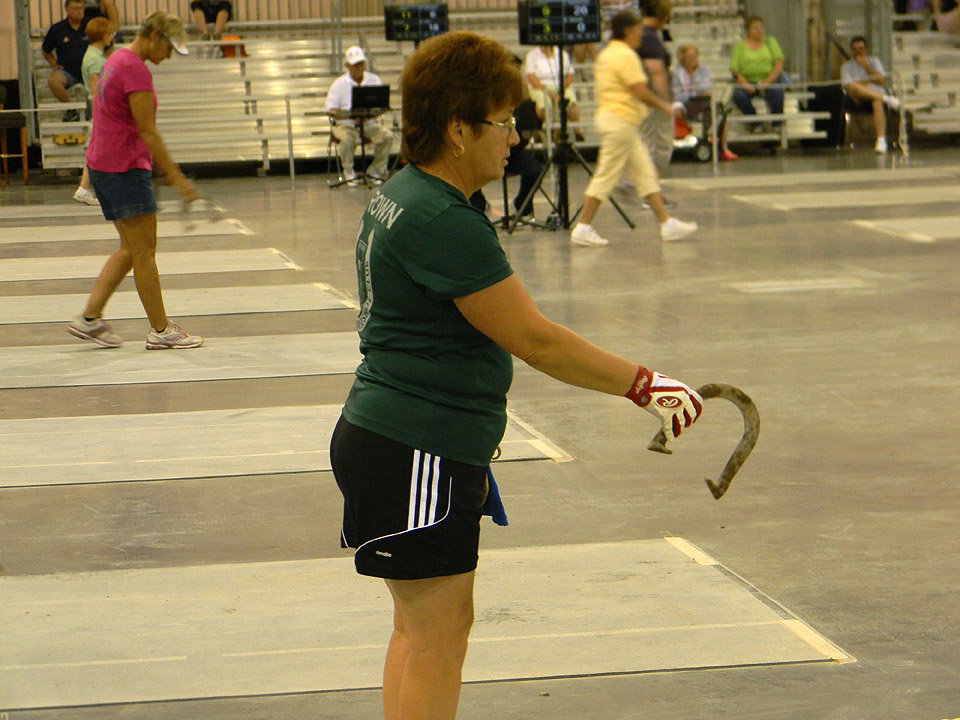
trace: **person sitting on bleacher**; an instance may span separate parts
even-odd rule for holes
[[[732,53],[730,69],[738,85],[734,90],[732,98],[735,105],[745,115],[757,114],[752,102],[753,95],[762,94],[771,114],[779,115],[783,113],[784,101],[784,91],[780,84],[790,82],[783,70],[784,56],[776,39],[771,36],[765,38],[763,21],[760,16],[754,15],[745,20],[746,37],[735,45]]]
[[[682,104],[687,120],[700,121],[709,127],[711,121],[711,106],[710,101],[712,81],[708,68],[700,64],[698,47],[690,42],[681,46],[678,51],[678,64],[672,71],[672,88],[674,100]],[[720,125],[720,158],[727,161],[735,160],[739,157],[727,148],[727,126],[725,120]]]
[[[546,105],[548,97],[551,103],[554,122],[558,123],[557,105],[559,98],[558,78],[559,74],[560,52],[556,46],[545,45],[535,47],[527,53],[523,68],[523,72],[529,87],[530,97],[536,105],[537,115],[542,123],[546,118]],[[564,75],[563,82],[563,94],[567,102],[567,119],[574,122],[579,121],[580,115],[576,93],[572,86],[574,78],[573,67],[569,54],[564,50],[562,57]]]
[[[863,36],[856,36],[851,39],[850,46],[852,58],[841,66],[841,82],[852,106],[852,112],[872,112],[876,137],[875,151],[882,154],[887,152],[886,131],[886,115],[885,106],[895,110],[899,108],[900,104],[897,98],[885,92],[886,74],[879,58],[868,55],[866,40]]]
[[[347,71],[333,82],[327,93],[325,108],[328,113],[340,110],[350,110],[352,102],[352,88],[356,86],[375,85],[383,85],[377,74],[366,72],[366,57],[360,46],[350,46],[345,53],[345,64]],[[363,121],[364,136],[373,143],[374,157],[367,174],[375,184],[380,184],[386,179],[389,154],[393,144],[393,133],[383,126],[379,118],[373,118]],[[356,146],[360,139],[356,121],[351,119],[337,119],[331,130],[334,137],[338,141],[339,153],[345,176],[351,186],[359,185],[354,166],[354,159]]]
[[[190,5],[192,16],[203,40],[220,40],[227,23],[232,17],[232,4],[227,0],[194,0]]]
[[[43,40],[41,48],[44,59],[51,65],[52,71],[48,77],[48,85],[54,96],[61,102],[66,103],[71,102],[66,90],[82,81],[81,64],[89,42],[85,34],[84,5],[82,0],[67,0],[64,5],[67,17],[51,26]],[[66,113],[64,121],[79,121],[79,114],[75,109]]]

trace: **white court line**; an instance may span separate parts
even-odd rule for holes
[[[875,188],[866,193],[863,189],[785,193],[735,194],[729,197],[742,202],[780,210],[817,209],[855,209],[869,207],[883,207],[899,205],[907,205],[914,207],[924,204],[955,203],[960,200],[960,185],[912,185],[905,187],[883,188]]]
[[[845,277],[810,279],[754,281],[723,283],[724,287],[750,294],[755,294],[789,292],[801,292],[850,289],[863,289],[874,288],[874,284],[855,278]]]
[[[532,436],[529,442],[540,449],[545,455],[557,462],[566,462],[572,460],[573,456],[568,453],[553,442],[534,427],[522,419],[514,411],[508,411],[508,419],[524,430]]]
[[[960,215],[946,215],[944,216],[925,216],[901,219],[873,220],[861,220],[853,221],[855,225],[877,232],[918,243],[932,243],[941,240],[953,240],[960,239]]]
[[[664,539],[680,551],[701,565],[708,566],[718,565],[716,561],[698,548],[682,538],[674,536],[666,536]]]
[[[165,306],[171,314],[179,318],[204,315],[248,314],[353,308],[356,306],[324,283],[309,283],[268,286],[180,289],[164,290]],[[0,325],[70,321],[85,304],[89,294],[0,296]],[[120,291],[112,296],[105,312],[107,320],[130,318],[144,318],[145,314],[138,295],[135,291]]]
[[[8,668],[0,707],[17,709],[326,691],[379,686],[392,617],[384,604],[382,584],[356,574],[350,556],[323,559],[11,577],[3,578],[4,600],[0,608],[0,668]],[[817,641],[820,650],[782,619],[798,619],[761,600],[754,589],[716,567],[698,565],[663,539],[482,550],[476,590],[476,616],[463,681],[477,682],[833,661],[834,648]],[[157,658],[169,662],[114,664],[118,647],[132,658]]]
[[[274,249],[257,248],[221,251],[157,252],[157,263],[161,275],[252,271],[265,270],[289,270],[294,263]],[[0,282],[86,278],[97,278],[107,258],[104,254],[65,257],[9,258],[0,263]]]
[[[69,217],[95,217],[103,220],[102,209],[98,206],[91,206],[73,201],[69,203],[51,204],[11,205],[0,207],[0,220],[12,220]],[[166,213],[181,213],[182,205],[179,200],[166,200],[157,202],[160,216]],[[207,206],[207,209],[223,212],[223,208]]]
[[[104,240],[120,239],[114,224],[105,222],[101,224],[85,224],[34,226],[0,226],[0,244]],[[157,221],[157,238],[169,238],[243,234],[250,235],[255,234],[239,221],[229,219],[213,222],[200,222],[190,229],[185,231],[183,222],[176,220]]]
[[[331,468],[327,440],[332,435],[343,404],[320,405],[82,417],[0,420],[0,446],[18,448],[17,456],[6,459],[0,471],[0,487],[67,485],[312,472],[329,472]],[[551,442],[539,440],[544,436],[509,417],[501,446],[500,462],[552,460],[572,457]],[[110,437],[112,449],[109,454],[103,452],[103,437]],[[72,438],[69,444],[61,442],[64,437]]]
[[[73,668],[132,665],[151,663],[179,662],[188,660],[188,656],[171,656],[169,657],[159,657],[137,658],[110,660],[75,662],[49,663],[41,663],[21,665],[6,665],[0,666],[0,671],[33,670],[60,668]]]
[[[811,184],[821,186],[827,185],[872,182],[899,182],[922,180],[934,180],[940,178],[956,178],[960,173],[960,166],[931,167],[890,168],[858,170],[829,170],[809,172],[741,175],[734,174],[717,177],[663,179],[660,183],[668,187],[688,188],[701,191],[748,187],[772,187]]]
[[[286,377],[353,373],[360,361],[359,342],[355,331],[263,336],[206,338],[204,346],[189,351],[147,352],[141,343],[127,343],[117,349],[106,349],[78,340],[69,345],[7,347],[0,355],[0,388],[54,387],[183,382],[274,377]]]
[[[856,662],[855,658],[846,653],[814,630],[805,623],[798,619],[784,619],[782,623],[804,641],[821,653],[839,663],[845,663]]]

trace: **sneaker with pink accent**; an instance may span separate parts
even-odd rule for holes
[[[66,329],[68,333],[80,339],[87,340],[108,348],[115,348],[121,346],[123,341],[120,336],[111,331],[110,327],[99,317],[88,321],[80,314],[70,322]]]
[[[203,338],[199,336],[194,336],[186,334],[175,322],[169,321],[167,327],[163,332],[151,330],[147,337],[145,346],[148,350],[171,349],[185,349],[198,347],[203,344]]]

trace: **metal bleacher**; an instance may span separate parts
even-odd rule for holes
[[[960,93],[960,37],[935,31],[919,30],[893,32],[893,68],[902,78],[905,109],[911,114],[913,130],[934,134],[960,132],[960,105],[957,100]]]
[[[253,162],[268,170],[271,162],[290,158],[302,159],[327,157],[331,124],[323,111],[327,88],[343,70],[341,61],[332,59],[328,26],[304,24],[297,28],[262,27],[248,21],[229,31],[241,33],[245,56],[223,57],[224,43],[189,41],[190,56],[175,55],[158,66],[151,66],[159,101],[157,125],[172,155],[179,163],[212,163]],[[730,52],[743,33],[738,0],[719,0],[710,4],[676,2],[668,48],[673,54],[683,42],[696,42],[703,62],[721,86],[727,81]],[[46,83],[48,68],[36,48],[33,75],[38,105],[43,168],[81,168],[83,163],[83,137],[89,132],[89,122],[82,119],[84,95],[80,87],[75,104],[63,105],[52,97]],[[354,19],[342,37],[343,46],[360,43],[369,57],[368,68],[396,90],[405,58],[413,51],[413,43],[386,42],[380,17]],[[813,126],[819,114],[806,112],[801,107],[809,93],[787,92],[783,129],[772,133],[751,133],[731,114],[730,142],[787,141],[825,136]],[[488,10],[479,12],[450,12],[450,29],[470,29],[495,38],[522,59],[530,48],[519,45],[515,10]],[[575,87],[580,97],[581,119],[576,125],[587,147],[598,145],[591,123],[595,106],[590,62],[575,65]],[[392,93],[393,109],[384,122],[395,125],[399,120],[399,92]],[[64,121],[64,110],[81,109],[81,120]],[[125,37],[130,38],[134,28],[125,28]],[[288,134],[287,102],[290,107]]]

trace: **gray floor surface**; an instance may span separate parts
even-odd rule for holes
[[[739,414],[722,400],[708,401],[703,420],[664,457],[645,450],[656,423],[627,401],[567,387],[517,363],[510,407],[539,438],[573,457],[498,463],[497,476],[511,520],[507,529],[484,524],[478,592],[477,669],[490,660],[484,637],[502,631],[531,658],[499,675],[466,672],[460,719],[747,720],[940,720],[960,717],[960,549],[958,313],[960,150],[941,147],[882,159],[865,152],[794,151],[775,157],[747,154],[712,177],[709,166],[675,162],[665,186],[676,216],[702,226],[692,239],[663,245],[651,216],[634,198],[618,198],[638,226],[631,231],[609,206],[601,209],[595,227],[612,242],[605,248],[571,247],[566,233],[525,229],[500,238],[513,267],[543,312],[598,344],[689,383],[728,382],[742,387],[759,406],[763,428],[756,450],[722,501],[712,499],[702,478],[717,475],[741,432]],[[243,685],[209,652],[194,685],[171,679],[158,695],[145,662],[130,672],[123,657],[194,657],[153,638],[160,627],[191,626],[190,595],[213,595],[228,614],[232,578],[278,577],[292,567],[350,567],[338,544],[340,497],[328,471],[221,474],[203,470],[150,481],[83,482],[0,488],[0,647],[0,716],[3,720],[362,719],[379,717],[379,695],[361,666],[376,641],[357,632],[357,654],[340,651],[337,664],[347,677],[332,688],[313,663],[261,663],[254,684]],[[327,188],[326,175],[299,175],[295,194],[286,176],[201,179],[200,189],[248,234],[163,237],[158,258],[171,317],[208,338],[209,348],[184,352],[175,362],[199,365],[198,375],[147,374],[123,384],[47,380],[42,387],[0,388],[0,421],[71,428],[66,418],[104,418],[97,446],[114,474],[125,456],[109,433],[117,416],[331,406],[343,401],[351,378],[335,358],[311,358],[333,372],[310,370],[304,349],[289,363],[282,343],[351,332],[355,320],[355,228],[371,191]],[[97,222],[87,209],[68,210],[73,184],[0,188],[0,228],[33,228],[25,241],[0,243],[0,308],[16,309],[36,295],[46,317],[68,317],[82,308],[48,309],[53,295],[74,306],[112,245],[91,232],[64,238],[60,226]],[[75,351],[81,371],[90,363],[91,349],[65,334],[62,321],[23,321],[0,317],[0,368]],[[232,290],[192,313],[190,295],[215,288],[255,287],[266,296],[316,282],[347,303],[231,311]],[[58,626],[69,604],[115,590],[114,600],[164,599],[156,578],[181,578],[166,613],[151,626],[111,619],[110,604]],[[743,625],[744,609],[703,592],[731,590],[808,629],[799,654]],[[125,339],[123,363],[159,360],[141,349],[147,321],[128,311],[112,325]],[[682,538],[717,563],[708,578],[695,560],[661,551],[639,558],[625,548],[661,547],[665,536]],[[277,368],[266,373],[206,372],[240,356],[216,347],[243,338],[243,356],[270,360]],[[247,633],[263,609],[254,608],[203,623],[207,633]],[[355,612],[370,612],[374,629],[390,621],[384,591],[373,582]],[[6,439],[0,447],[0,470],[29,462],[17,454],[30,445]],[[94,633],[110,660],[72,660],[86,649],[81,632]],[[80,702],[55,689],[97,668]],[[276,582],[276,606],[297,608],[297,582]],[[342,599],[320,573],[309,590],[330,606]],[[536,560],[546,552],[581,560],[542,573]],[[64,456],[79,438],[54,431],[44,441]],[[571,205],[577,207],[587,177],[571,169]],[[280,652],[279,645],[253,633],[249,652]],[[635,576],[649,584],[649,593],[620,587]],[[530,573],[503,561],[528,556]],[[640,639],[645,627],[661,627],[654,641]],[[671,593],[699,606],[686,613]],[[26,666],[50,672],[23,680]],[[491,185],[487,197],[497,208],[500,188]],[[118,700],[109,683],[134,693]],[[607,583],[597,582],[599,549]],[[43,241],[44,225],[61,234]],[[284,453],[272,436],[267,451]],[[575,667],[556,671],[558,657]]]

